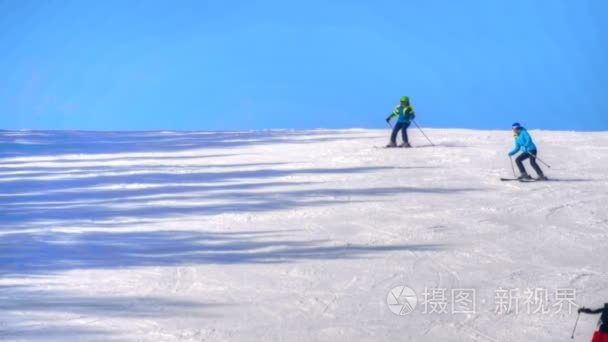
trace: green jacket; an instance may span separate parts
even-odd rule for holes
[[[410,105],[403,107],[401,105],[397,105],[390,116],[386,119],[391,119],[395,117],[398,117],[397,122],[400,123],[410,123],[414,120],[415,116],[415,112],[412,106]]]

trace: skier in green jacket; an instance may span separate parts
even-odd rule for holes
[[[403,143],[398,147],[412,147],[409,143],[408,138],[407,129],[415,117],[415,112],[411,104],[408,96],[402,96],[400,100],[400,104],[396,106],[391,114],[385,119],[388,124],[392,118],[397,117],[397,121],[393,128],[392,133],[390,139],[390,143],[385,147],[397,147],[396,140],[398,132],[401,130]]]

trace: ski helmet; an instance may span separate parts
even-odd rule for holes
[[[402,96],[400,100],[402,102],[409,102],[409,97],[407,96]]]
[[[519,124],[521,123],[516,122],[512,124],[512,129],[520,129],[523,127]]]

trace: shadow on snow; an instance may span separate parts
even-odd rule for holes
[[[205,148],[241,147],[245,145],[259,145],[283,143],[305,143],[343,140],[361,133],[354,131],[324,130],[278,130],[256,131],[151,131],[102,132],[90,131],[0,131],[0,157],[15,157],[54,156],[64,154],[97,154],[114,153],[118,150],[122,153],[177,152]]]
[[[415,244],[371,245],[341,243],[325,240],[298,239],[294,230],[200,231],[197,226],[187,230],[120,231],[123,222],[140,229],[145,224],[162,224],[159,219],[177,220],[186,215],[213,215],[226,213],[259,212],[376,200],[406,192],[450,194],[477,190],[468,189],[397,187],[328,187],[321,181],[310,182],[310,176],[350,175],[390,171],[393,167],[364,167],[280,169],[281,163],[209,165],[219,172],[204,172],[191,165],[181,173],[168,166],[104,167],[104,163],[125,159],[110,154],[134,152],[176,152],[209,147],[236,147],[249,144],[301,143],[348,139],[357,132],[301,131],[238,132],[122,132],[118,133],[80,132],[0,132],[0,157],[40,157],[67,154],[107,154],[83,160],[95,166],[61,165],[54,167],[38,167],[30,161],[12,160],[0,162],[0,187],[0,222],[5,233],[0,236],[0,278],[40,278],[72,270],[116,270],[144,267],[217,264],[226,265],[290,263],[308,260],[333,260],[377,257],[386,253],[439,251],[447,246],[432,244]],[[51,323],[48,315],[66,315],[70,319],[138,317],[187,317],[222,304],[185,302],[171,299],[145,297],[82,295],[30,287],[26,285],[0,285],[0,292],[11,294],[0,301],[0,339],[53,340],[105,339],[110,332],[67,322]],[[196,156],[162,156],[161,159],[215,158],[233,154],[215,154]],[[129,161],[154,162],[154,156],[128,156]],[[48,230],[67,226],[86,228],[74,233]],[[62,156],[52,162],[79,162],[79,158]],[[302,175],[309,176],[307,181],[296,179]],[[252,166],[255,170],[234,170]],[[60,179],[35,179],[50,176]],[[47,323],[38,326],[36,320]]]
[[[19,233],[3,235],[0,244],[0,276],[31,276],[80,269],[119,269],[132,267],[210,264],[243,264],[296,262],[300,260],[329,259],[349,259],[359,257],[368,257],[376,253],[396,251],[430,251],[442,248],[442,246],[430,244],[416,245],[356,245],[352,244],[336,245],[324,240],[309,240],[301,241],[288,238],[287,234],[294,235],[289,231],[199,232],[194,231],[148,231],[144,232],[102,232],[68,233],[53,232],[43,233]]]

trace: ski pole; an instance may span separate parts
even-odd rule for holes
[[[552,167],[546,163],[542,160],[540,158],[537,157],[535,158],[547,167],[550,168]]]
[[[387,124],[392,128],[393,128],[393,125],[389,122],[391,121],[386,121]]]
[[[417,121],[413,120],[412,121],[421,132],[424,136],[429,142],[432,146],[435,146],[432,141],[428,138],[424,132],[419,126],[416,122]]]
[[[513,161],[511,156],[509,157],[510,161],[510,164],[512,169],[513,177],[516,178],[517,178],[515,171],[515,169],[513,165]]]
[[[527,153],[531,156],[532,156],[537,160],[547,167],[550,168],[552,167],[546,163],[542,160],[536,156],[528,152]]]
[[[580,312],[579,312],[576,320],[575,323],[574,327],[572,332],[571,339],[574,339],[574,335],[577,325],[578,321],[580,317]]]

